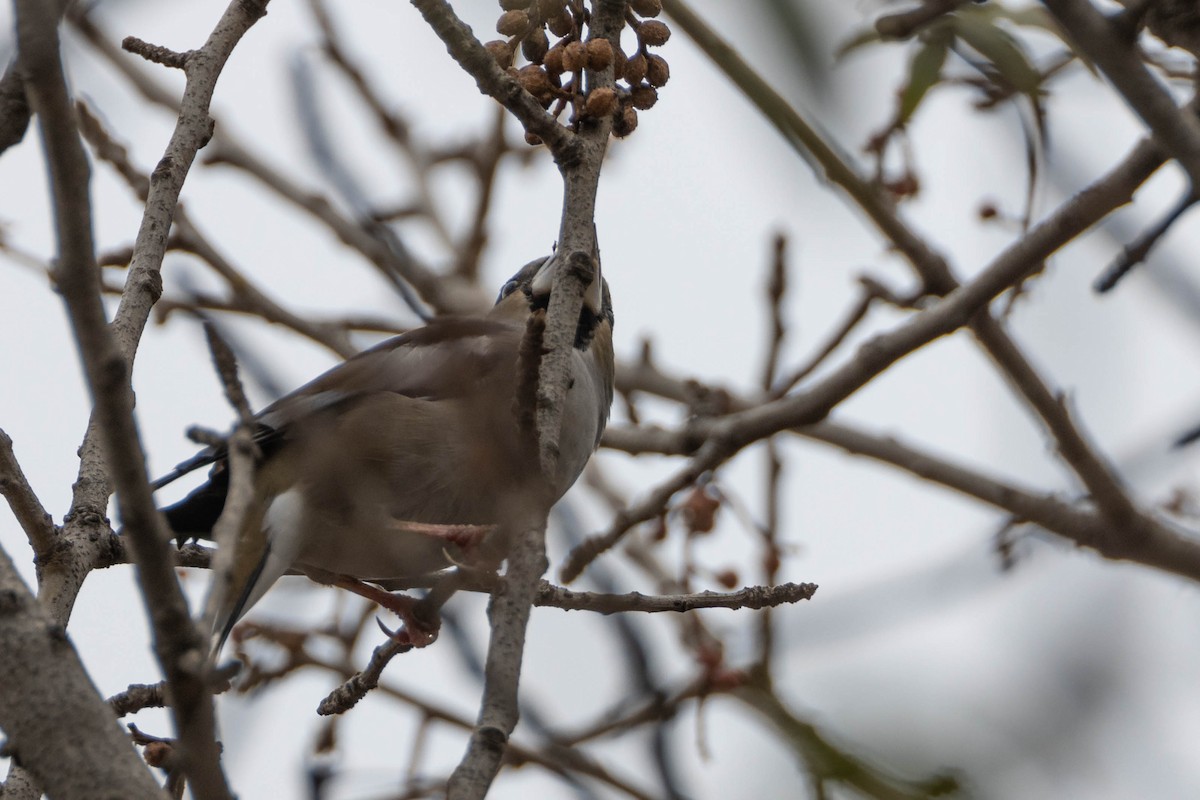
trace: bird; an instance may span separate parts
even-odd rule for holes
[[[393,581],[444,569],[484,531],[513,519],[536,490],[556,502],[575,482],[598,444],[610,414],[614,381],[612,296],[599,268],[585,292],[570,358],[570,375],[555,473],[543,478],[530,432],[521,425],[521,349],[530,316],[548,307],[551,285],[563,259],[553,254],[530,262],[503,284],[493,309],[481,316],[445,315],[353,356],[263,409],[254,418],[254,438],[259,448],[253,475],[253,499],[239,529],[228,589],[217,588],[211,654],[218,654],[236,623],[284,573],[294,569],[321,583],[343,586],[370,598],[401,615],[411,642],[421,644],[418,624],[407,612],[412,601],[367,583]],[[193,470],[212,464],[206,482],[162,511],[180,546],[193,539],[210,539],[231,484],[227,448],[214,445],[154,483],[156,489]]]

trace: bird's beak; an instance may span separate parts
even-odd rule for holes
[[[560,261],[557,253],[546,259],[535,274],[531,283],[532,293],[536,296],[549,296]],[[585,307],[597,316],[601,313],[603,302],[602,276],[598,265],[594,279],[585,290],[583,301]]]

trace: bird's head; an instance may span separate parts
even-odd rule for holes
[[[548,308],[552,288],[557,270],[563,262],[556,254],[529,262],[501,287],[492,316],[505,316],[522,317],[534,310]],[[595,278],[585,290],[575,342],[576,349],[587,350],[601,325],[606,324],[610,335],[614,320],[611,298],[608,286],[598,266]]]

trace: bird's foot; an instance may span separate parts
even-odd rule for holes
[[[377,619],[380,628],[392,639],[401,644],[416,648],[421,648],[433,643],[437,637],[440,626],[440,619],[436,616],[431,620],[418,613],[418,600],[400,593],[391,593],[377,587],[348,576],[337,576],[335,585],[365,597],[400,617],[403,625],[392,631]]]

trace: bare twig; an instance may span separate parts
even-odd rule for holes
[[[225,444],[228,455],[229,485],[222,511],[213,526],[212,533],[217,546],[212,566],[213,574],[203,614],[204,628],[215,636],[210,658],[217,658],[216,648],[225,632],[217,629],[223,602],[240,589],[234,583],[238,568],[237,558],[242,551],[238,546],[243,526],[255,498],[254,469],[261,454],[254,441],[255,421],[239,378],[234,354],[213,325],[206,321],[204,328],[216,370],[221,380],[226,397],[240,420]]]
[[[748,587],[736,592],[723,592],[703,591],[685,594],[648,596],[635,592],[618,595],[587,592],[575,592],[543,583],[534,602],[540,606],[550,606],[566,610],[585,610],[605,614],[629,612],[657,613],[662,612],[686,612],[702,608],[761,609],[811,599],[818,587],[811,583]]]
[[[612,126],[611,116],[585,120],[576,135],[567,132],[500,68],[490,54],[441,0],[412,0],[460,64],[475,77],[479,85],[515,113],[528,130],[546,142],[560,168],[565,186],[557,258],[565,259],[564,267],[555,271],[544,339],[547,354],[541,360],[537,398],[537,432],[543,476],[555,475],[563,405],[570,378],[570,360],[585,287],[599,276],[599,249],[593,220],[600,171]],[[517,691],[527,622],[539,579],[547,568],[544,535],[549,502],[534,500],[527,519],[513,520],[514,542],[508,556],[504,590],[494,595],[488,609],[491,629],[479,723],[446,788],[449,800],[483,798],[502,764],[504,745],[516,725],[518,714]],[[625,0],[595,0],[589,24],[589,39],[606,39],[617,49],[626,11]],[[613,68],[610,64],[604,71],[587,71],[591,89],[613,86]]]
[[[481,92],[494,98],[508,109],[521,123],[528,132],[536,136],[545,143],[561,167],[573,165],[586,156],[578,150],[578,139],[541,106],[535,98],[501,68],[488,50],[475,37],[470,28],[457,17],[449,3],[444,0],[411,0],[413,4],[445,45],[452,56],[466,72],[474,78]]]
[[[652,519],[664,513],[667,505],[676,493],[693,484],[704,474],[729,458],[736,451],[715,431],[709,431],[703,440],[703,445],[685,468],[655,489],[641,501],[617,512],[608,530],[601,534],[588,538],[569,553],[560,571],[560,578],[565,584],[574,581],[593,560],[616,545],[635,525]],[[610,440],[606,433],[606,442]]]
[[[1139,115],[1150,129],[1159,145],[1177,161],[1187,173],[1194,189],[1200,192],[1200,121],[1192,110],[1179,108],[1167,88],[1159,81],[1142,61],[1132,32],[1122,30],[1114,20],[1106,17],[1088,0],[1045,0],[1045,6],[1058,20],[1079,49],[1093,61],[1110,81],[1133,111]]]
[[[324,716],[344,713],[355,706],[368,692],[377,687],[383,670],[394,656],[412,649],[410,645],[391,638],[375,648],[366,668],[347,677],[344,683],[337,687],[318,705],[317,713]]]
[[[254,285],[242,272],[229,262],[191,220],[184,206],[176,207],[172,237],[168,241],[168,248],[185,250],[197,256],[212,267],[229,285],[232,301],[240,311],[256,314],[266,321],[283,325],[323,345],[344,359],[357,352],[343,328],[312,322],[282,307]],[[125,147],[115,141],[84,102],[78,102],[82,133],[100,158],[112,165],[144,202],[148,199],[150,181],[131,162]],[[133,254],[131,250],[127,260],[132,260]]]
[[[928,292],[956,299],[972,287],[980,288],[1003,271],[1007,287],[1039,268],[1045,258],[1129,198],[1132,192],[1164,162],[1162,152],[1152,143],[1142,143],[1104,179],[1071,200],[1009,248],[972,286],[962,290],[945,259],[907,226],[877,186],[859,176],[846,155],[838,151],[813,125],[791,106],[681,0],[664,0],[664,8],[766,115],[794,147],[832,181],[844,189],[920,275]],[[1017,392],[1035,412],[1056,444],[1060,455],[1087,488],[1094,503],[1128,532],[1129,546],[1136,550],[1147,526],[1152,525],[1128,495],[1122,481],[1076,425],[1067,410],[990,313],[983,311],[957,323],[966,324]],[[1172,102],[1171,114],[1179,116]]]
[[[187,59],[187,80],[180,119],[163,160],[151,178],[149,197],[122,300],[110,327],[103,308],[92,240],[88,186],[89,172],[58,58],[56,36],[21,51],[42,60],[24,65],[28,89],[43,123],[41,127],[51,173],[58,225],[60,287],[67,303],[95,405],[91,427],[82,449],[81,480],[77,483],[73,515],[86,508],[103,508],[110,482],[117,490],[118,504],[136,557],[138,578],[153,624],[157,657],[172,687],[173,708],[186,771],[197,797],[229,797],[216,746],[211,698],[204,679],[199,635],[190,621],[146,477],[145,466],[134,420],[129,368],[151,306],[161,292],[160,267],[175,206],[184,179],[196,153],[211,134],[207,110],[222,65],[244,32],[264,13],[265,2],[233,2],[204,47]],[[82,576],[56,584],[50,606],[68,613]],[[87,543],[76,529],[68,539],[91,563],[97,543]]]
[[[767,288],[767,300],[771,313],[771,329],[762,373],[761,384],[763,391],[769,391],[775,382],[778,371],[783,342],[787,332],[783,308],[783,301],[787,288],[787,239],[781,234],[776,234],[774,242],[771,275]]]
[[[35,557],[39,562],[47,558],[60,541],[57,529],[51,516],[41,504],[16,460],[11,439],[4,431],[0,429],[0,494],[5,497],[14,515],[24,531],[33,549]]]
[[[1136,266],[1144,261],[1155,246],[1179,219],[1200,199],[1200,195],[1189,192],[1159,221],[1127,245],[1113,262],[1109,264],[1094,285],[1096,292],[1103,293],[1110,291]]]

